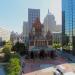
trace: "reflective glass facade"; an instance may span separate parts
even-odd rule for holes
[[[63,45],[66,45],[68,49],[68,50],[72,50],[72,52],[75,52],[74,50],[75,50],[74,46],[75,48],[74,44],[75,46],[75,0],[62,0],[62,29],[63,37],[65,37],[61,39],[65,42],[64,43]]]
[[[29,32],[31,32],[32,26],[32,25],[36,19],[37,18],[41,19],[40,18],[40,9],[30,9],[29,7],[28,12],[28,18],[29,28]]]

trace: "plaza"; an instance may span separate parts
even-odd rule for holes
[[[68,62],[70,61],[65,59],[66,58],[61,57],[57,57],[54,59],[45,59],[39,60],[41,59],[34,59],[36,60],[32,59],[24,59],[23,64],[24,62],[24,65],[22,69],[23,70],[22,75],[43,75],[41,74],[46,75],[54,75],[54,71],[56,70],[56,66],[65,64],[66,66],[66,64],[70,65],[70,68],[73,66],[69,64],[73,64]],[[75,65],[73,65],[74,67],[74,72],[75,70]],[[73,69],[70,69],[71,72]],[[69,69],[69,68],[68,67],[68,69]]]

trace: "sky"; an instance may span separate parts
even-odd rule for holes
[[[48,12],[48,8],[52,15],[53,14],[55,17],[56,23],[57,25],[61,25],[61,0],[0,0],[0,27],[2,27],[8,29],[10,31],[14,31],[20,33],[22,32],[23,26],[23,21],[28,21],[28,8],[40,9],[40,13],[41,17],[40,15],[41,21],[43,23],[44,18],[47,14]]]

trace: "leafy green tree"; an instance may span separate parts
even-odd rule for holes
[[[3,49],[3,53],[8,54],[10,53],[11,49],[11,48],[9,45],[5,45]]]
[[[20,54],[26,53],[25,52],[25,48],[26,50],[24,43],[21,43],[17,42],[12,48],[12,50]]]
[[[10,52],[12,47],[12,43],[9,41],[7,42],[6,42],[3,48],[3,52],[5,53],[9,53]]]
[[[53,44],[53,48],[57,49],[58,48],[57,44]]]
[[[16,57],[12,58],[11,58],[7,67],[7,75],[18,75],[21,67],[20,64],[20,60]]]
[[[5,61],[8,61],[10,57],[11,50],[12,46],[11,44],[7,42],[4,46],[2,52],[5,53]]]
[[[56,49],[61,47],[61,44],[57,43],[54,43],[53,45],[53,49],[54,47]]]

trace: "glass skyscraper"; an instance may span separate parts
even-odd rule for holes
[[[30,9],[29,7],[28,12],[28,19],[29,27],[29,31],[30,33],[32,29],[32,25],[36,19],[37,18],[41,19],[40,18],[40,9]]]
[[[63,36],[62,41],[63,49],[65,46],[65,49],[67,49],[71,52],[75,54],[75,0],[62,0],[62,38]]]

